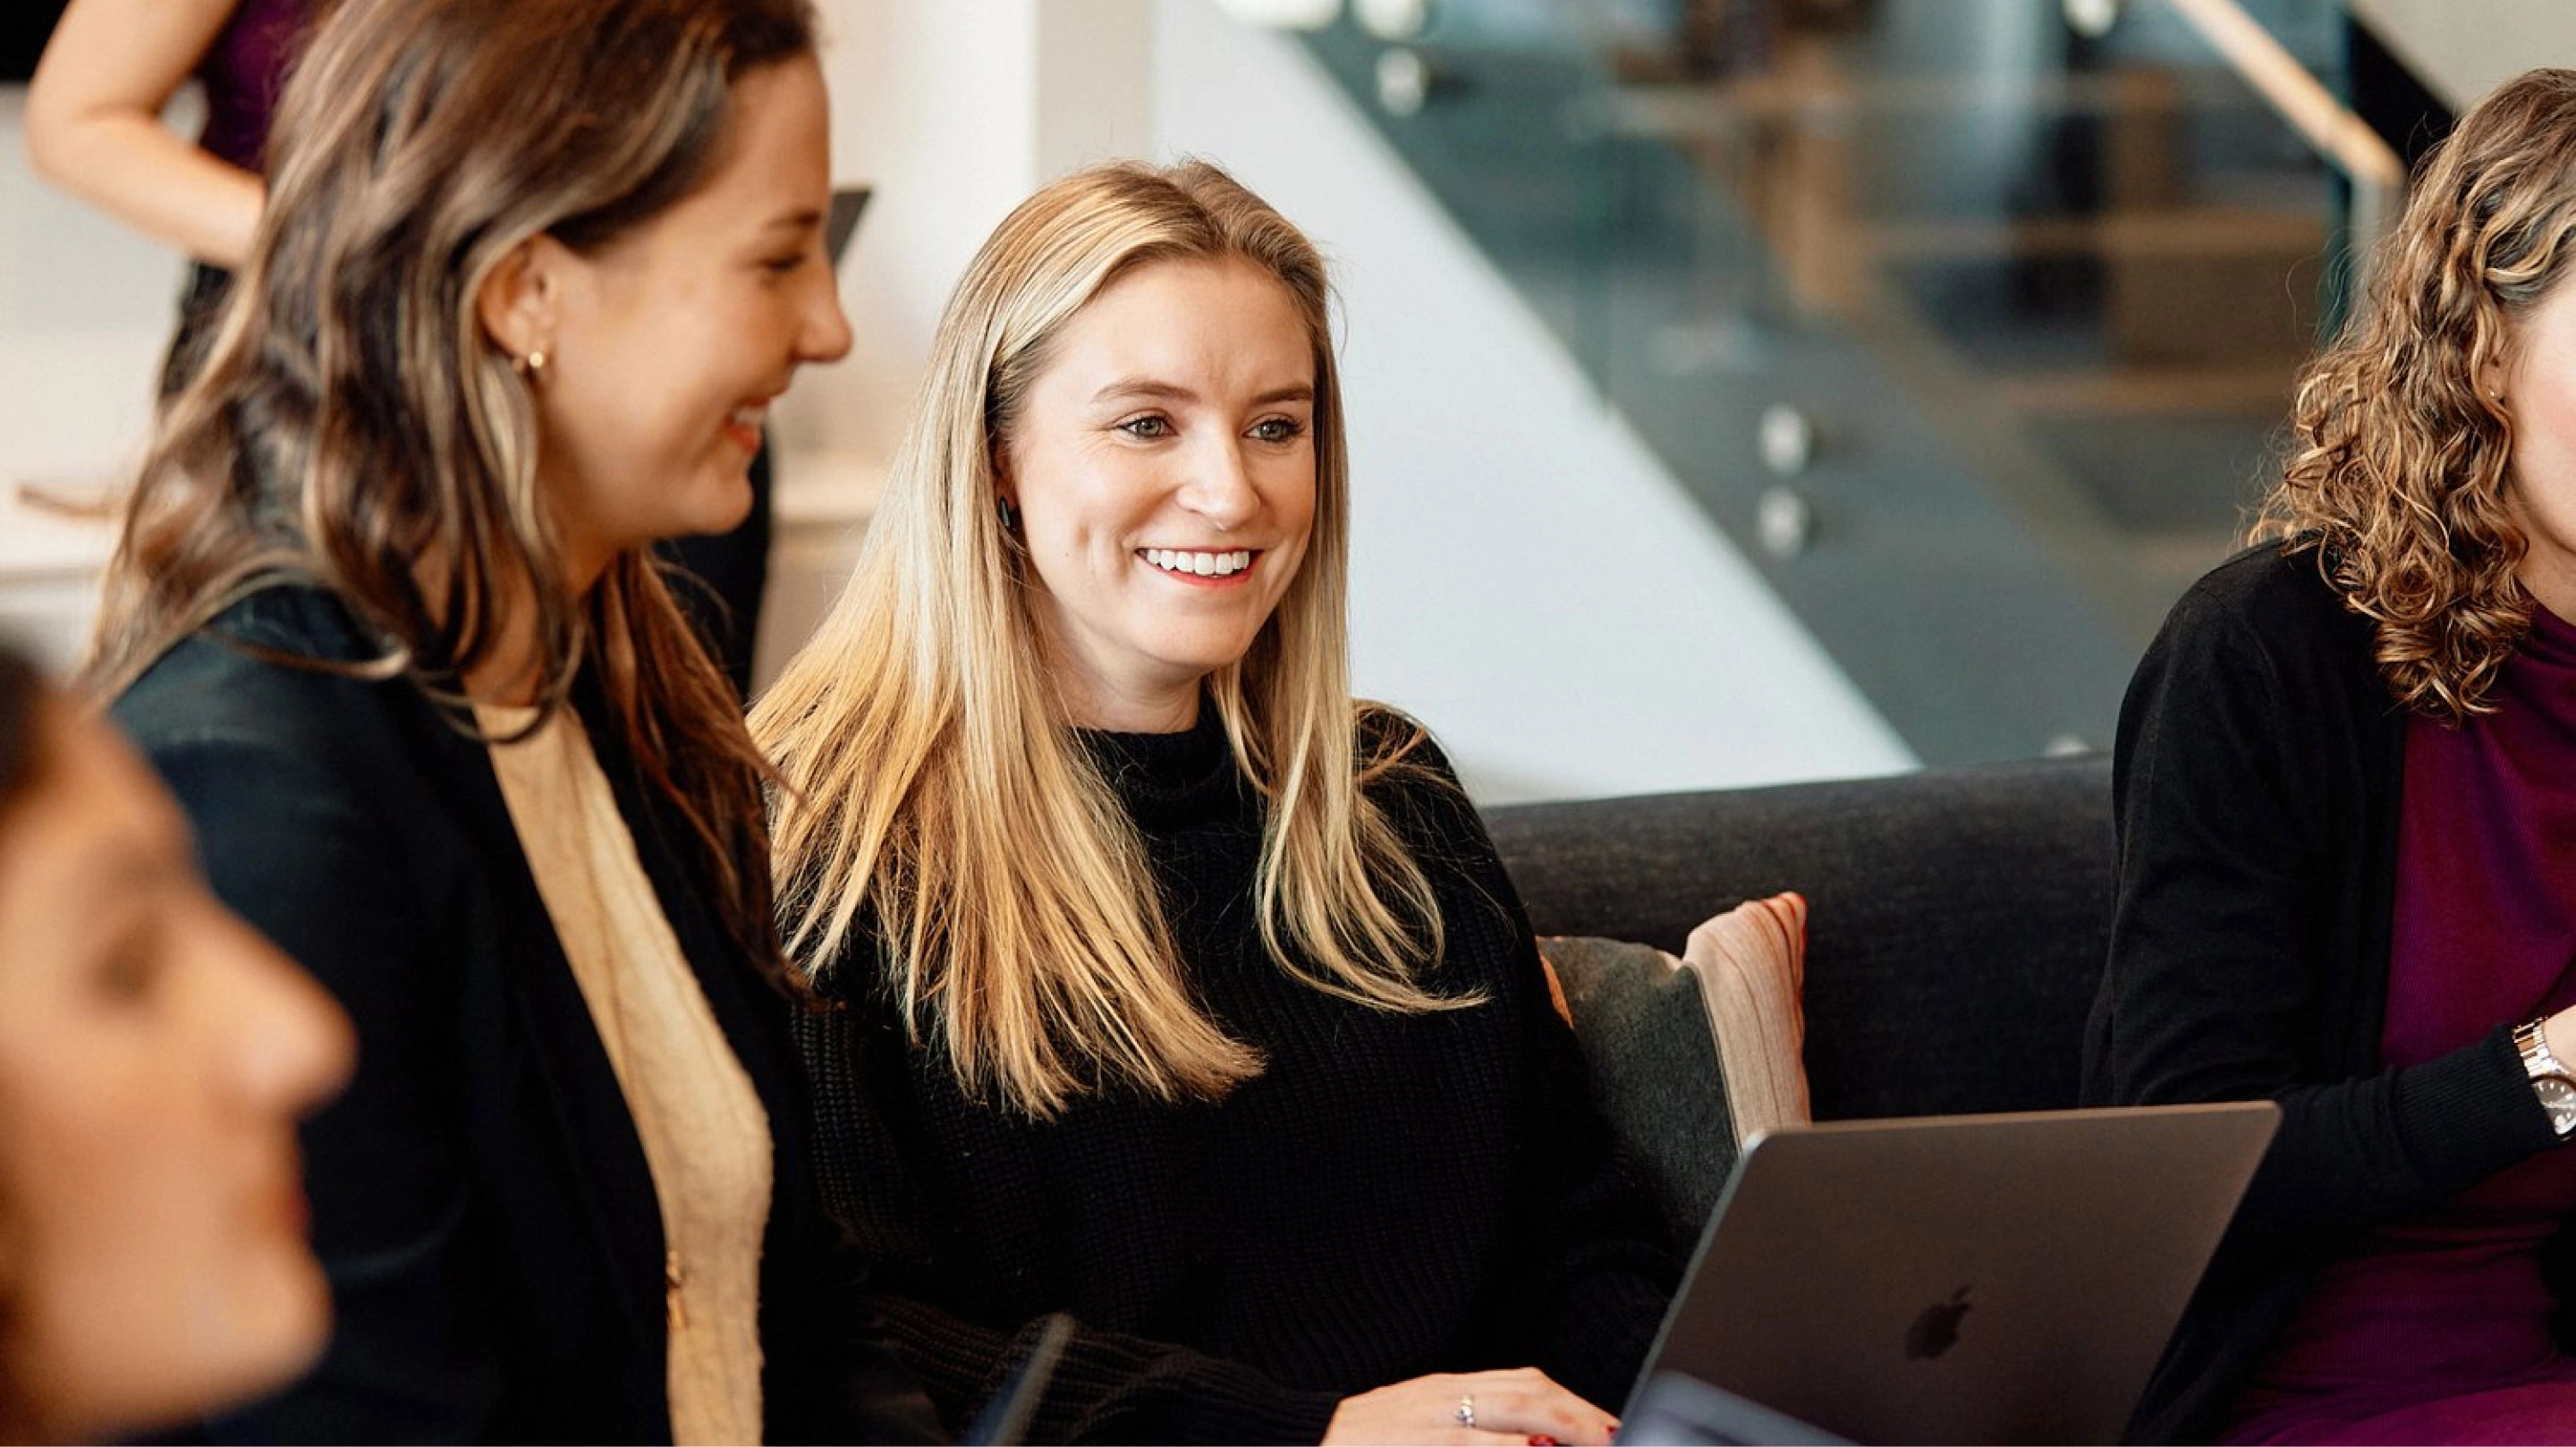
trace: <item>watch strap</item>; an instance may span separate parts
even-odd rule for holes
[[[2512,1039],[2534,1090],[2549,1115],[2552,1129],[2563,1144],[2576,1136],[2576,1072],[2572,1072],[2550,1048],[2545,1031],[2546,1016],[2516,1026]]]

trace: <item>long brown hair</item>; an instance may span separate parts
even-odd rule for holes
[[[2394,698],[2403,706],[2455,723],[2484,711],[2498,671],[2528,631],[2533,604],[2515,577],[2527,545],[2508,504],[2514,426],[2508,403],[2480,383],[2510,366],[2516,325],[2558,286],[2576,246],[2576,71],[2543,68],[2510,80],[2465,116],[2420,172],[2399,229],[2384,243],[2368,316],[2318,358],[2303,377],[2292,421],[2293,453],[2251,532],[2252,541],[2314,542],[2331,584],[2376,626],[2378,664]]]
[[[1171,941],[1136,830],[1060,711],[1025,595],[1037,585],[995,515],[996,460],[1063,324],[1113,280],[1169,259],[1241,262],[1280,282],[1305,324],[1314,363],[1316,506],[1306,559],[1244,658],[1213,672],[1207,686],[1242,777],[1269,805],[1251,904],[1272,957],[1315,989],[1374,1008],[1412,1013],[1476,1003],[1476,995],[1432,993],[1417,978],[1441,953],[1441,922],[1428,880],[1367,788],[1414,763],[1420,730],[1387,713],[1363,731],[1347,673],[1348,466],[1324,261],[1309,238],[1217,167],[1196,162],[1166,169],[1124,162],[1072,174],[1022,203],[981,248],[947,303],[917,410],[852,580],[816,635],[762,699],[753,722],[783,776],[777,831],[782,922],[800,967],[819,974],[853,952],[867,910],[886,948],[889,988],[968,1089],[1042,1118],[1107,1085],[1167,1100],[1218,1097],[1263,1068],[1259,1053],[1227,1035],[1199,1004]]]
[[[38,740],[43,692],[42,676],[26,656],[4,639],[0,639],[0,817],[5,817],[37,773]]]
[[[532,610],[542,718],[562,705],[577,669],[589,667],[647,783],[682,811],[732,932],[765,968],[777,967],[761,791],[764,767],[732,695],[643,549],[619,555],[585,596],[572,596],[537,475],[537,417],[530,385],[482,328],[475,303],[492,269],[529,238],[547,234],[577,251],[595,251],[690,194],[712,171],[726,134],[734,79],[814,50],[809,0],[337,0],[287,83],[271,141],[268,205],[201,372],[164,410],[111,565],[85,683],[112,694],[236,599],[280,577],[304,577],[331,589],[384,644],[366,674],[407,678],[461,716],[461,679],[500,648],[504,609]],[[433,583],[416,571],[424,558],[443,562]]]

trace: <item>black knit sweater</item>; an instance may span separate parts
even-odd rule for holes
[[[945,1058],[909,1049],[872,943],[844,957],[826,979],[838,1008],[804,1023],[828,1198],[881,1264],[895,1342],[957,1428],[1003,1379],[1047,1311],[1069,1311],[1080,1325],[1030,1431],[1035,1441],[1314,1442],[1342,1397],[1429,1372],[1532,1365],[1614,1412],[1649,1346],[1677,1267],[1649,1199],[1593,1109],[1573,1037],[1553,1013],[1522,909],[1478,820],[1426,742],[1432,777],[1384,785],[1379,795],[1433,881],[1448,934],[1432,987],[1489,996],[1474,1009],[1397,1016],[1338,1001],[1293,978],[1262,949],[1250,900],[1263,808],[1234,768],[1211,708],[1196,728],[1184,734],[1086,736],[1141,831],[1176,943],[1205,1009],[1267,1059],[1265,1071],[1221,1102],[1172,1106],[1119,1095],[1089,1098],[1048,1124],[965,1099]]]

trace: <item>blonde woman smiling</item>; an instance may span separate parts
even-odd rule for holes
[[[796,958],[842,1008],[807,1022],[828,1193],[911,1300],[890,1306],[897,1343],[953,1422],[994,1384],[1042,1314],[1067,1310],[1082,1324],[1032,1431],[1042,1440],[1603,1441],[1657,1322],[1675,1267],[1646,1198],[1610,1148],[1508,880],[1447,766],[1417,725],[1348,695],[1344,617],[1349,489],[1322,260],[1302,233],[1218,170],[1104,167],[1059,181],[1017,209],[975,258],[942,320],[925,399],[856,574],[825,628],[760,705],[754,729],[785,774],[777,826],[782,908]]]

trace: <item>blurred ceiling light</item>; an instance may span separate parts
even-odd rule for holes
[[[2120,17],[2121,0],[2062,0],[2063,17],[2072,32],[2086,39],[2100,39],[2109,33]]]
[[[1395,117],[1410,117],[1420,113],[1432,91],[1433,77],[1429,65],[1414,51],[1398,47],[1383,51],[1376,62],[1375,74],[1378,97],[1382,109]]]
[[[1386,41],[1404,41],[1418,37],[1430,24],[1433,8],[1432,0],[1352,0],[1352,7],[1359,24],[1373,36]]]
[[[1238,20],[1251,25],[1275,29],[1316,30],[1331,25],[1338,17],[1342,8],[1341,0],[1220,0],[1221,8]]]

